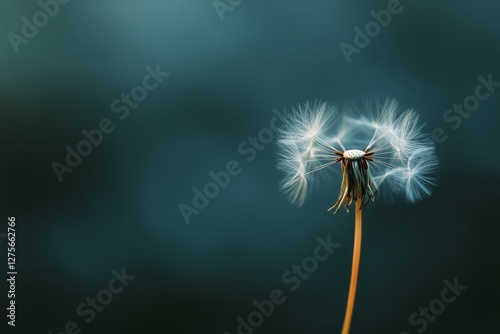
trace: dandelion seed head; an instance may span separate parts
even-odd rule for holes
[[[395,100],[389,99],[382,102],[372,101],[364,105],[362,110],[347,107],[339,116],[335,107],[325,102],[308,102],[295,109],[292,116],[285,122],[279,132],[279,156],[278,167],[285,175],[280,186],[294,204],[302,205],[316,177],[327,171],[340,172],[342,179],[339,198],[333,208],[337,210],[343,204],[348,208],[349,204],[358,197],[367,202],[374,200],[380,186],[389,194],[401,196],[412,202],[429,196],[435,183],[431,176],[438,164],[434,146],[428,135],[423,132],[423,127],[416,112],[410,109],[403,110]]]

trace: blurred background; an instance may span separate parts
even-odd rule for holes
[[[437,186],[431,197],[415,204],[379,201],[365,210],[360,277],[351,333],[500,333],[498,217],[499,155],[495,153],[500,115],[500,87],[491,86],[490,94],[467,118],[445,122],[444,111],[474,95],[480,76],[500,83],[500,3],[493,1],[356,1],[192,1],[184,0],[104,1],[2,1],[0,7],[0,70],[1,204],[0,233],[7,233],[7,217],[16,216],[16,327],[7,326],[7,269],[0,271],[1,333],[42,333],[340,333],[348,293],[353,240],[353,213],[326,213],[338,194],[339,183],[319,185],[301,209],[291,206],[278,187],[282,176],[275,167],[277,147],[273,133],[253,146],[250,141],[273,122],[279,127],[281,120],[274,115],[288,113],[299,103],[320,98],[341,106],[371,96],[393,97],[406,107],[417,109],[429,133],[440,127],[448,139],[436,145],[440,161]],[[320,239],[329,238],[340,246],[293,291],[282,275],[312,255]],[[356,26],[361,30],[388,6],[395,12],[386,26],[370,32],[369,42],[346,58],[340,46],[343,42],[355,47]],[[213,198],[193,204],[194,195],[213,180],[209,173],[226,170],[228,163],[239,168]],[[286,300],[260,322],[253,302],[267,300],[275,289],[281,290]],[[94,133],[103,123],[109,134],[95,135],[91,153],[66,164],[67,149],[88,152],[84,130]],[[455,281],[468,287],[441,311],[439,299],[447,281]],[[107,293],[114,271],[132,276],[120,293]],[[76,311],[81,302],[88,312],[87,297],[101,300],[93,319]],[[431,305],[439,314],[435,316],[408,318]],[[7,263],[6,235],[0,234],[1,263]],[[239,317],[257,326],[238,330]],[[136,96],[139,102],[126,101],[128,95]]]

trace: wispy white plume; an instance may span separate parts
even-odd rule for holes
[[[338,209],[343,202],[347,206],[359,195],[364,202],[367,198],[373,201],[380,185],[386,184],[387,191],[395,195],[402,195],[411,202],[430,196],[434,181],[431,175],[438,165],[434,145],[429,136],[422,131],[423,127],[416,112],[410,109],[401,109],[395,100],[388,99],[381,103],[374,101],[366,104],[362,110],[355,110],[348,108],[339,113],[336,107],[325,102],[308,102],[295,108],[292,115],[284,124],[279,133],[279,158],[278,167],[285,175],[281,185],[283,190],[289,197],[291,202],[300,206],[304,203],[307,194],[318,175],[326,171],[342,172],[341,192],[338,200],[332,208]]]

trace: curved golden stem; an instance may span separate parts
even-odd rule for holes
[[[355,212],[355,230],[354,241],[353,254],[352,267],[351,278],[345,317],[342,332],[342,334],[348,334],[350,330],[351,323],[356,293],[357,283],[359,268],[361,248],[362,224],[362,199],[357,196],[355,204],[356,209]]]

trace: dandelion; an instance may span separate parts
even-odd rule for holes
[[[309,102],[298,107],[279,131],[279,157],[278,168],[286,174],[280,186],[294,205],[302,206],[315,181],[321,176],[326,176],[341,172],[340,192],[338,198],[328,210],[336,213],[343,205],[348,213],[350,205],[355,202],[355,230],[351,280],[342,334],[349,333],[355,299],[361,247],[362,219],[362,210],[369,203],[374,201],[381,189],[388,197],[403,196],[411,203],[429,196],[435,181],[431,176],[438,164],[434,145],[429,136],[422,131],[423,127],[416,112],[410,109],[403,110],[395,100],[388,99],[381,103],[373,102],[367,103],[363,111],[347,110],[341,116],[335,107],[325,102]]]

